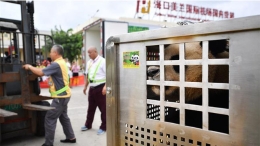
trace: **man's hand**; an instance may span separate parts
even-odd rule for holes
[[[30,64],[26,64],[22,66],[24,67],[23,68],[26,70],[30,70],[31,65]]]
[[[86,96],[86,93],[87,87],[85,86],[83,90],[83,92]]]
[[[23,64],[23,68],[26,70],[29,70],[35,74],[39,76],[44,76],[44,74],[42,70],[42,68],[38,68],[34,67],[33,66],[29,64],[25,64],[24,66]]]
[[[106,95],[106,86],[105,84],[102,90],[102,94],[105,95]]]
[[[88,76],[86,76],[86,80],[85,83],[86,81],[83,91],[83,92],[86,96],[86,91],[89,83],[88,82]]]

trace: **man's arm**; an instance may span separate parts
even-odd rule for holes
[[[44,74],[42,70],[42,68],[38,68],[31,66],[33,65],[27,64],[22,66],[24,67],[23,68],[27,70],[30,70],[35,74],[39,76],[44,76]]]
[[[102,69],[106,75],[106,62],[105,60],[102,66]],[[102,90],[102,94],[105,95],[106,95],[106,82]]]
[[[86,81],[83,91],[83,92],[86,96],[86,90],[88,86],[89,82],[88,84],[88,75],[86,75]]]
[[[88,80],[88,75],[86,75],[86,80],[85,87],[86,89],[89,83]]]
[[[105,84],[102,90],[102,94],[105,95],[106,95],[106,84]]]

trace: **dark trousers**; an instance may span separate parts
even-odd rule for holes
[[[52,100],[52,102],[51,107],[55,107],[55,109],[51,110],[48,111],[45,117],[45,144],[48,145],[53,145],[54,140],[55,132],[56,127],[57,119],[59,119],[63,129],[63,131],[66,137],[66,139],[70,139],[75,138],[74,132],[71,124],[70,119],[67,114],[67,108],[68,103],[70,100],[70,98],[56,98]]]
[[[106,95],[102,95],[102,90],[104,86],[104,83],[103,85],[99,85],[99,86],[94,88],[90,87],[88,95],[88,100],[89,104],[87,114],[87,119],[85,123],[85,125],[89,130],[90,128],[91,130],[94,117],[95,112],[97,107],[98,107],[101,112],[101,120],[102,122],[100,128],[101,129],[105,131],[106,131]]]
[[[75,77],[79,76],[79,73],[75,73],[77,72],[73,73],[73,75],[71,76]]]

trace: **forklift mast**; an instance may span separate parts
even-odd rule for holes
[[[12,23],[16,25],[18,30],[24,34],[23,39],[23,47],[24,49],[23,50],[25,58],[24,57],[24,62],[32,64],[36,61],[35,58],[35,38],[32,38],[36,36],[34,35],[29,35],[35,33],[34,22],[34,2],[18,1],[3,1],[6,2],[15,4],[19,4],[21,7],[21,21],[17,20],[8,19],[4,18],[0,18],[0,22]],[[15,33],[16,31],[16,29],[12,29],[0,26],[0,31],[3,32],[10,32]],[[14,45],[16,49],[18,48],[17,43],[17,41],[14,41]],[[13,41],[14,40],[16,39],[17,35],[13,35],[14,37]],[[15,50],[15,52],[18,52],[18,50]]]

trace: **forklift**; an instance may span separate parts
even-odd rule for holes
[[[46,112],[53,109],[47,100],[52,99],[49,97],[40,95],[40,87],[38,77],[31,72],[23,69],[22,66],[25,64],[37,65],[37,58],[40,62],[43,59],[42,46],[46,46],[48,40],[49,45],[53,43],[51,36],[39,34],[34,27],[34,2],[22,1],[0,1],[6,3],[10,3],[21,6],[21,20],[17,20],[2,18],[0,18],[0,142],[5,139],[27,134],[32,134],[40,136],[45,136],[44,121]],[[47,48],[45,51],[45,57],[47,57]]]

